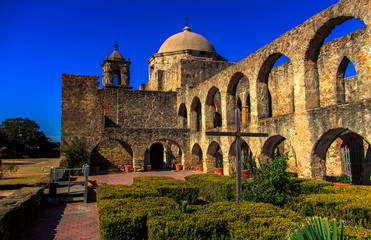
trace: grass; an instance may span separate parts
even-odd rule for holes
[[[17,172],[12,174],[9,174],[6,178],[0,179],[0,190],[16,189],[23,186],[32,186],[44,179],[48,179],[49,177],[50,169],[47,167],[46,172],[42,172],[42,166],[59,166],[60,158],[33,158],[31,159],[3,159],[2,164],[6,165],[14,162],[19,168]]]

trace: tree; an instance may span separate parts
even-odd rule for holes
[[[277,155],[271,160],[260,164],[260,168],[256,170],[255,174],[253,178],[253,182],[246,184],[243,194],[245,199],[251,201],[270,203],[277,205],[281,205],[285,204],[292,194],[290,186],[291,182],[292,175],[286,171],[288,168],[288,163],[287,165],[288,158],[287,154],[283,155]]]
[[[63,144],[61,150],[61,152],[64,158],[61,164],[62,167],[75,168],[79,168],[83,167],[83,165],[87,163],[88,159],[88,155],[86,151],[87,141],[83,138],[77,139],[79,138],[75,137],[68,143],[63,140]]]
[[[43,131],[40,131],[39,125],[34,121],[27,118],[9,118],[1,122],[0,129],[0,141],[1,147],[6,147],[8,152],[12,153],[12,155],[19,156],[26,154],[31,155],[36,152],[39,154],[41,152],[49,146],[49,140],[46,136]],[[34,150],[37,149],[37,151]]]

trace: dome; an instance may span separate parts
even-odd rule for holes
[[[107,58],[110,60],[114,60],[118,61],[125,60],[122,55],[118,52],[118,47],[117,42],[114,46],[115,48],[114,52]]]
[[[198,34],[191,32],[190,28],[186,26],[183,30],[183,32],[178,33],[170,37],[163,43],[158,52],[159,53],[169,52],[189,49],[191,50],[195,50],[211,52],[215,52],[215,50],[211,43],[205,38],[202,36]]]

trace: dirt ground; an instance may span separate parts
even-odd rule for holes
[[[0,198],[4,197],[9,195],[15,191],[23,187],[32,186],[44,180],[48,180],[49,178],[50,166],[59,166],[60,158],[36,158],[34,159],[3,159],[2,162],[3,165],[7,165],[13,163],[19,167],[16,173],[10,174],[4,178],[0,179]],[[44,171],[41,170],[44,166]]]

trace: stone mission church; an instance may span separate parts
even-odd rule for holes
[[[267,138],[242,137],[241,148],[247,153],[260,158],[270,158],[277,153],[287,153],[289,157],[289,171],[304,177],[323,179],[333,178],[343,173],[350,174],[353,184],[370,184],[371,162],[371,28],[371,0],[342,0],[287,32],[260,49],[236,63],[229,62],[217,53],[212,44],[204,37],[195,33],[187,26],[181,32],[169,37],[147,62],[149,66],[149,82],[141,85],[139,90],[132,90],[130,83],[130,59],[122,56],[116,43],[113,53],[103,61],[103,88],[99,88],[98,76],[62,74],[62,140],[69,142],[74,137],[83,137],[87,140],[91,166],[98,166],[102,168],[132,166],[135,171],[143,171],[148,164],[154,169],[173,169],[175,164],[182,164],[184,169],[196,169],[197,162],[203,162],[204,172],[213,173],[217,162],[222,160],[224,176],[235,172],[235,145],[233,137],[221,136],[205,136],[206,131],[234,131],[234,108],[241,109],[242,132],[269,133]],[[365,27],[324,44],[324,40],[331,32],[334,27],[352,18],[356,18],[364,22]],[[356,71],[356,76],[345,78],[345,71],[352,63]],[[275,62],[284,55],[290,60],[274,68]]]

